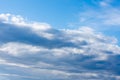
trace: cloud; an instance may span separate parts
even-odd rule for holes
[[[80,13],[80,20],[79,20],[82,25],[85,26],[91,25],[92,26],[100,26],[98,27],[103,26],[119,26],[120,24],[119,22],[120,18],[120,14],[119,16],[120,12],[119,10],[114,8],[111,8],[108,10],[109,9],[101,10],[101,12],[93,11],[95,10],[86,11],[82,13]]]
[[[111,6],[111,2],[112,4],[113,0],[99,0],[98,3],[101,7],[106,7]],[[96,0],[94,0],[94,1],[95,1]]]
[[[9,18],[10,14],[0,14],[0,21],[5,22],[3,21],[8,21],[8,16]]]
[[[11,80],[15,79],[20,80],[27,80],[25,79],[34,80],[74,80],[80,80],[78,79],[85,80],[92,79],[98,80],[102,80],[107,79],[111,80],[119,78],[120,70],[119,65],[120,63],[118,62],[120,54],[120,48],[117,44],[117,39],[115,38],[106,36],[101,33],[96,31],[91,28],[87,27],[83,27],[78,29],[70,30],[72,29],[53,29],[49,24],[45,23],[41,23],[35,22],[31,23],[24,20],[24,18],[20,17],[10,14],[1,14],[2,16],[4,15],[4,17],[0,18],[1,19],[0,26],[0,73],[0,79]]]
[[[33,31],[40,36],[43,35],[43,37],[50,39],[51,39],[55,36],[49,33],[47,33],[47,30],[51,29],[50,25],[46,23],[32,22],[33,21],[29,22],[25,19],[19,15],[5,14],[0,14],[0,19],[2,23],[5,23],[10,24],[15,26],[16,25],[18,27],[23,27],[31,29]]]
[[[101,27],[105,29],[110,29],[112,27],[119,27],[120,25],[119,20],[120,22],[120,12],[118,7],[114,6],[113,6],[116,1],[117,0],[92,0],[91,3],[97,8],[93,8],[92,4],[90,7],[90,5],[86,7],[83,7],[83,11],[81,12],[79,12],[78,18],[79,16],[78,22],[73,23],[73,24],[71,22],[71,25],[76,25],[85,26],[90,26],[94,28],[96,28],[96,27],[100,29],[101,29]]]

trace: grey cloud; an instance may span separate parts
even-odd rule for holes
[[[52,28],[47,25],[39,24],[38,28],[37,28],[33,29],[32,24],[23,23],[27,25],[16,24],[4,23],[1,22],[0,25],[0,73],[0,79],[5,78],[5,80],[11,80],[15,79],[20,80],[27,80],[25,79],[34,80],[74,80],[80,80],[78,79],[85,80],[117,80],[117,78],[119,78],[120,71],[119,64],[120,64],[118,61],[120,57],[120,48],[117,44],[117,40],[114,38],[106,36],[101,33],[99,33],[92,29],[87,27],[80,28],[76,30],[56,30]],[[48,35],[48,34],[52,35],[52,37]],[[47,33],[47,36],[43,36],[46,35]],[[47,26],[46,28],[44,27]]]

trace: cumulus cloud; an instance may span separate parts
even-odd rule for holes
[[[0,79],[11,80],[15,79],[20,80],[27,80],[25,79],[34,80],[74,80],[80,80],[78,79],[85,80],[105,80],[103,79],[110,80],[117,79],[119,78],[120,70],[119,65],[120,63],[118,62],[120,54],[120,48],[117,44],[117,39],[103,35],[102,33],[96,31],[91,28],[87,27],[83,27],[78,29],[70,30],[72,29],[64,29],[60,30],[60,29],[57,30],[52,28],[49,24],[45,23],[41,23],[35,22],[31,23],[24,20],[24,18],[10,14],[1,14],[0,19],[1,20],[0,25],[0,75]]]

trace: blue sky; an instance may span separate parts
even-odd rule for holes
[[[88,0],[85,1],[81,0],[56,0],[52,1],[48,0],[24,0],[26,1],[18,0],[14,0],[10,2],[9,2],[6,0],[2,0],[0,4],[1,9],[1,13],[8,13],[19,14],[32,20],[43,22],[51,23],[50,24],[54,27],[58,26],[56,27],[64,28],[65,26],[67,27],[69,23],[73,22],[77,22],[79,18],[79,14],[81,11],[85,11],[89,5],[92,9],[93,5],[95,9],[96,5],[93,4],[93,3]],[[86,5],[86,9],[85,7]]]
[[[52,25],[54,26],[52,27],[56,27],[56,26],[61,28],[66,26],[67,27],[69,23],[74,23],[74,22],[78,24],[79,22],[79,25],[83,23],[81,23],[79,21],[80,16],[79,18],[80,13],[81,13],[92,10],[98,12],[100,11],[100,13],[104,12],[107,9],[111,10],[111,8],[114,8],[112,7],[119,9],[119,0],[104,0],[106,1],[102,0],[73,0],[75,1],[71,0],[51,0],[53,1],[47,0],[24,0],[26,1],[22,0],[14,0],[9,2],[8,0],[1,0],[0,7],[1,11],[0,12],[3,13],[10,13],[14,14],[21,15],[28,18],[32,20],[43,22],[46,22]],[[105,2],[105,3],[110,5],[108,6],[103,6],[103,5],[101,6],[100,2]],[[91,16],[93,16],[92,14]]]
[[[0,0],[0,13],[9,13],[23,16],[23,17],[28,19],[29,20],[33,21],[44,22],[50,24],[52,27],[61,29],[66,28],[70,28],[72,29],[77,28],[82,26],[86,26],[94,28],[99,31],[103,32],[107,35],[114,36],[118,38],[120,41],[119,34],[119,28],[120,24],[118,24],[119,22],[120,14],[119,16],[120,11],[119,10],[120,6],[120,1],[118,0],[73,0],[51,0],[53,1],[47,0],[24,0],[13,0],[9,2],[8,0]],[[110,23],[103,23],[109,18],[111,19],[108,21]],[[118,18],[116,22],[116,17]],[[111,23],[110,20],[112,21]],[[109,24],[112,23],[114,24]]]
[[[9,2],[6,0],[2,1],[1,1],[0,5],[1,9],[1,13],[6,13],[21,14],[21,15],[26,17],[32,20],[43,22],[45,22],[49,23],[55,27],[57,26],[60,27],[66,26],[69,22],[76,21],[77,14],[79,13],[79,9],[80,11],[82,4],[80,3],[84,1],[74,0],[76,1],[64,0],[52,0],[54,1],[46,0],[24,0],[26,1],[18,0],[14,0],[10,2]]]
[[[25,0],[27,1],[19,0],[14,0],[10,2],[6,0],[1,0],[0,6],[1,10],[1,13],[6,13],[21,14],[21,15],[31,19],[39,21],[46,22],[53,24],[55,26],[57,26],[61,24],[66,24],[67,26],[67,23],[74,22],[78,20],[79,19],[78,17],[81,12],[84,12],[90,10],[90,9],[96,11],[100,11],[104,12],[105,8],[110,9],[110,6],[114,7],[119,9],[119,0],[89,0],[59,0],[54,1],[44,0]],[[107,3],[105,4],[107,4],[111,5],[109,6],[104,7],[99,4],[99,3],[103,1]],[[56,24],[53,22],[56,21]]]
[[[120,80],[120,61],[119,63],[120,57],[120,17],[120,0],[10,0],[12,1],[4,0],[0,0],[0,80]]]

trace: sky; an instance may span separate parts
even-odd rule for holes
[[[91,27],[107,35],[115,37],[117,37],[120,41],[119,34],[120,29],[119,31],[120,22],[119,24],[120,16],[120,12],[119,10],[120,6],[120,1],[118,0],[73,0],[75,1],[71,0],[34,0],[14,0],[10,1],[6,0],[0,0],[0,13],[8,13],[16,15],[20,15],[22,16],[29,21],[35,21],[39,22],[46,23],[50,24],[52,27],[62,29],[66,28],[72,29],[76,29],[80,27],[85,26]]]
[[[120,80],[120,64],[119,59],[120,61],[120,27],[120,0],[10,0],[12,1],[6,0],[0,0],[0,80]]]

